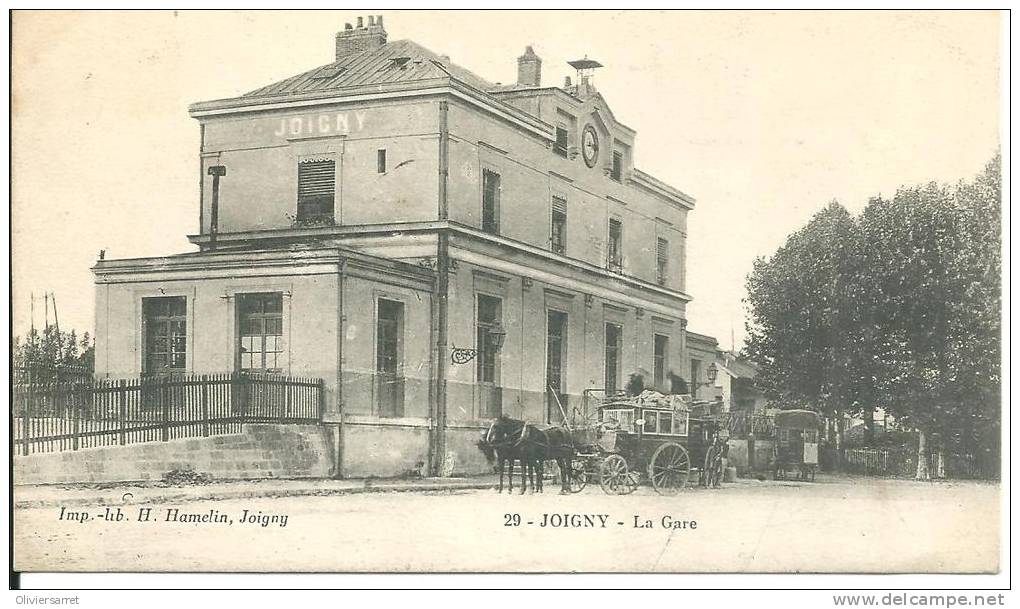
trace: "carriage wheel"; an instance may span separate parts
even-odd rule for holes
[[[575,462],[571,464],[570,489],[571,493],[579,493],[587,486],[589,477],[584,463]]]
[[[686,487],[690,475],[691,463],[688,453],[682,445],[672,442],[663,443],[654,453],[649,463],[649,478],[656,492],[660,494],[675,494]]]
[[[628,484],[628,467],[626,461],[622,456],[613,454],[607,457],[603,460],[599,468],[600,476],[600,485],[603,491],[608,494],[621,494],[626,491]]]

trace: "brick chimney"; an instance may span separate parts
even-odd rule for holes
[[[527,45],[524,54],[518,58],[518,72],[517,85],[524,86],[538,87],[541,83],[541,68],[542,60],[535,53],[531,45]]]
[[[347,22],[344,29],[336,34],[336,60],[338,61],[347,56],[379,48],[387,42],[387,34],[383,26],[383,16],[367,16],[367,27],[362,17],[358,17],[356,27]]]

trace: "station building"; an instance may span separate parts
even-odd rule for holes
[[[554,87],[542,83],[542,61],[529,46],[519,58],[516,84],[493,84],[410,40],[389,41],[381,17],[369,17],[335,35],[335,61],[238,97],[197,103],[189,108],[201,131],[199,232],[188,237],[199,251],[166,257],[100,261],[96,264],[97,372],[112,378],[165,373],[269,372],[326,379],[326,424],[336,427],[339,476],[396,475],[424,462],[434,472],[479,472],[488,468],[475,445],[480,430],[499,413],[538,422],[555,422],[586,407],[585,390],[622,390],[632,374],[641,374],[647,387],[669,390],[671,378],[689,374],[685,322],[687,213],[695,207],[693,198],[633,166],[638,134],[617,117],[593,84],[594,60],[572,62],[577,78]]]

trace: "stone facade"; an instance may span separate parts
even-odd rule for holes
[[[333,476],[334,441],[327,428],[319,425],[286,425],[250,424],[244,426],[242,433],[204,438],[179,439],[165,442],[94,448],[70,452],[40,453],[19,457],[14,460],[14,478],[18,484],[93,483],[127,481],[158,481],[169,471],[190,468],[199,473],[207,473],[220,480],[275,478],[323,478]]]
[[[164,258],[97,263],[97,371],[114,377],[147,373],[145,300],[170,295],[186,297],[188,329],[179,363],[190,372],[230,372],[242,361],[241,301],[249,294],[282,295],[275,369],[282,373],[325,378],[328,396],[326,423],[338,426],[337,475],[400,475],[424,462],[430,471],[481,472],[488,468],[473,444],[488,420],[501,413],[533,421],[558,422],[564,412],[585,414],[585,390],[624,385],[634,372],[664,384],[671,374],[686,378],[686,230],[694,199],[634,167],[635,132],[617,119],[587,76],[582,87],[541,87],[541,60],[530,48],[520,59],[520,83],[500,87],[407,40],[388,42],[380,17],[338,33],[336,62],[238,97],[195,104],[190,109],[202,130],[200,232],[189,237],[201,252]],[[316,215],[302,215],[304,193],[315,192]]]

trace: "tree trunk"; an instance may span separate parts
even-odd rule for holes
[[[917,466],[915,478],[917,480],[930,480],[930,473],[928,463],[926,445],[926,436],[924,430],[919,430],[917,458]]]

